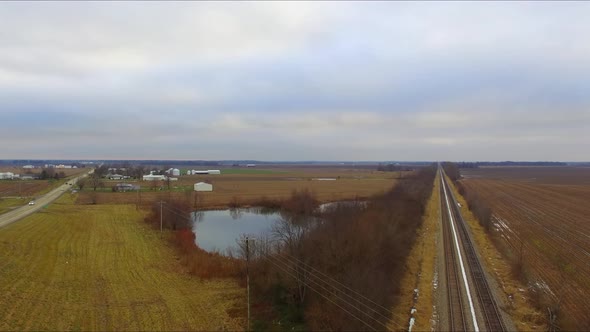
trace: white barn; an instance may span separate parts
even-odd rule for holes
[[[199,182],[195,184],[194,185],[194,191],[213,191],[213,187],[212,184],[207,183],[203,182]]]
[[[175,176],[180,176],[180,170],[175,168],[175,169],[172,170],[172,175]]]
[[[6,172],[4,173],[0,173],[0,179],[12,179],[10,180],[14,179],[15,175],[14,173],[10,172]]]
[[[144,175],[143,178],[144,181],[161,181],[166,180],[166,176],[162,175],[155,175],[151,174],[149,175]]]

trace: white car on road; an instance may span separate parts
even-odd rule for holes
[[[27,204],[30,206],[35,205],[35,201],[31,201]]]

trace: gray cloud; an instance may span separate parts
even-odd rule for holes
[[[590,46],[585,39],[590,33],[590,3],[381,3],[156,3],[10,3],[0,3],[0,140],[12,142],[1,149],[3,158],[136,158],[305,160],[430,160],[437,159],[482,160],[586,160],[590,139]]]

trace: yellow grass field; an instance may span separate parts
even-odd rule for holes
[[[143,215],[130,205],[106,205],[82,206],[73,204],[74,197],[66,194],[47,209],[0,230],[0,330],[91,330],[95,331],[182,330],[241,330],[244,324],[243,319],[229,317],[228,312],[243,312],[245,293],[234,281],[224,280],[202,281],[185,273],[176,258],[174,250],[151,229],[142,222]]]

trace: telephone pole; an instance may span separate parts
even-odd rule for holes
[[[163,201],[160,201],[160,232],[161,230],[160,236],[162,239],[163,225]]]
[[[249,276],[249,255],[250,257],[249,250],[249,242],[250,240],[248,236],[246,236],[246,257],[247,263],[246,267],[247,281],[247,331],[251,331],[250,326],[250,295]]]

